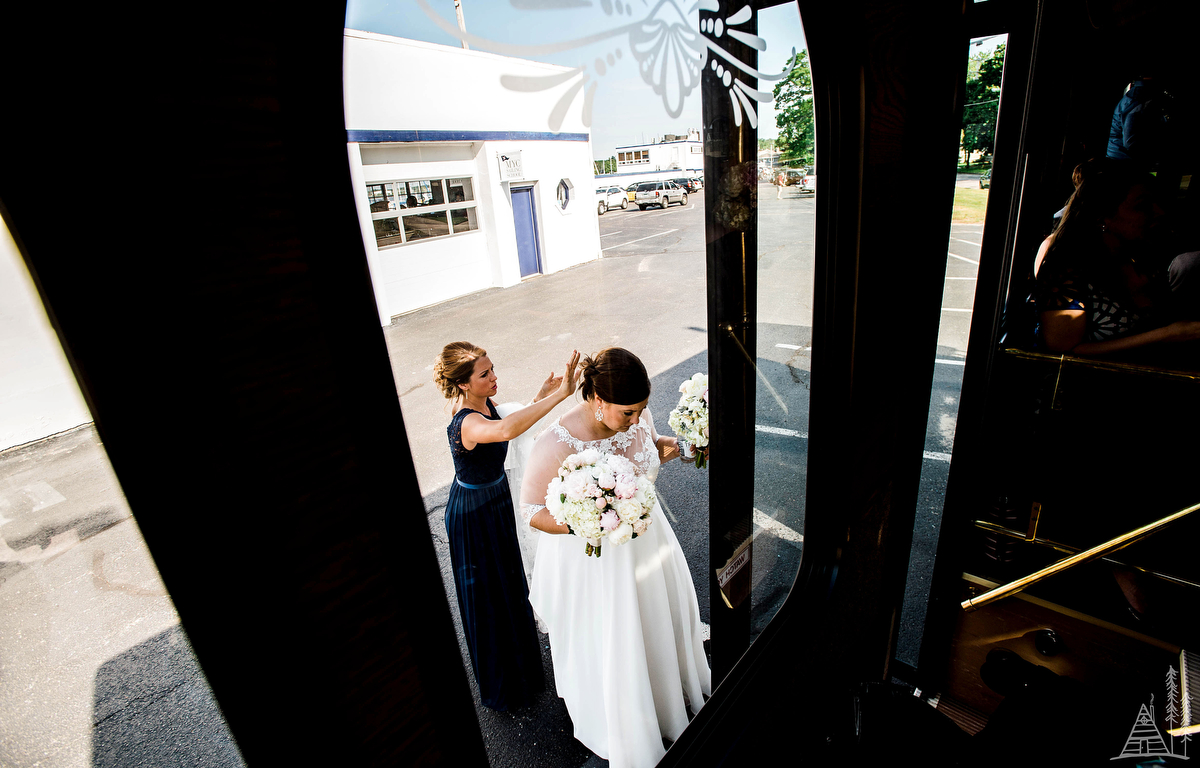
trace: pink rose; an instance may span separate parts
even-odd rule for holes
[[[600,518],[600,524],[602,529],[606,531],[611,531],[617,528],[621,523],[620,519],[614,511],[610,510],[603,513]]]
[[[604,509],[607,505],[607,501],[604,496],[600,496],[595,499],[595,504],[598,509]]]

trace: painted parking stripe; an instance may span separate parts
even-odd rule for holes
[[[605,251],[620,247],[667,234],[678,231],[677,229],[672,229],[652,235],[640,238],[630,241],[601,249]]]
[[[946,365],[963,366],[965,365],[965,360],[945,359],[935,359],[935,363],[940,364]]]
[[[763,433],[807,439],[808,435],[806,433],[784,428],[773,427],[764,425],[756,424],[755,430]]]
[[[609,236],[617,234],[624,232],[619,230],[617,231],[607,233],[603,233],[599,236],[604,237]]]
[[[978,266],[979,262],[971,259],[948,252],[948,256],[967,262],[976,266]]]
[[[763,533],[770,533],[783,540],[797,547],[802,547],[803,541],[803,535],[767,514],[756,508],[753,508],[753,522],[757,528],[752,537],[756,538]]]
[[[807,433],[797,431],[788,429],[756,424],[755,431],[771,434],[794,437],[802,439],[808,439]],[[951,455],[947,453],[927,451],[923,451],[923,457],[926,459],[947,462],[951,461]],[[937,361],[949,364],[958,364],[954,361],[942,360]]]
[[[943,307],[941,311],[947,312],[951,312],[972,313],[974,309],[966,308],[953,308]]]

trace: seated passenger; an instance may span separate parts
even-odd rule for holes
[[[1038,346],[1050,352],[1092,356],[1110,355],[1164,343],[1200,339],[1200,321],[1171,321],[1166,305],[1165,282],[1144,265],[1152,262],[1151,231],[1161,213],[1151,194],[1152,177],[1118,161],[1093,159],[1076,170],[1077,185],[1053,234],[1042,244],[1035,267],[1036,285],[1033,296],[1038,313]]]

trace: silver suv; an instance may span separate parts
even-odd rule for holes
[[[651,181],[638,184],[634,197],[634,201],[643,212],[649,206],[656,205],[664,209],[674,201],[686,206],[688,197],[687,192],[671,181]]]

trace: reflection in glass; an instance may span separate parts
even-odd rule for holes
[[[462,209],[455,209],[450,211],[452,227],[455,233],[460,232],[470,231],[478,229],[476,213],[476,209],[473,207]]]
[[[388,218],[384,219],[378,219],[373,221],[378,246],[380,247],[399,244],[403,242],[401,237],[398,219],[394,218]]]
[[[372,213],[382,212],[395,209],[396,205],[394,201],[394,191],[391,183],[384,183],[380,184],[368,184],[368,194],[370,205],[370,209]]]
[[[413,207],[431,205],[438,205],[446,203],[441,180],[406,181],[407,192],[406,207]]]
[[[405,242],[411,242],[415,240],[450,234],[448,214],[444,211],[433,211],[419,215],[403,216]]]
[[[449,179],[450,199],[450,203],[472,201],[474,200],[472,179],[468,178],[461,178],[457,179]]]

